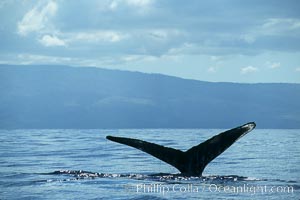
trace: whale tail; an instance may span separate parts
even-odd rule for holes
[[[179,170],[183,175],[194,176],[201,176],[203,171],[207,164],[223,152],[229,147],[236,141],[243,136],[254,129],[256,125],[254,122],[250,122],[241,126],[231,129],[214,136],[213,137],[198,145],[191,148],[184,152],[176,149],[140,140],[122,137],[107,136],[106,138],[109,140],[130,146],[136,148],[149,154],[173,166]]]

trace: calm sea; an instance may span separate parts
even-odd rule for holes
[[[212,199],[300,199],[300,130],[270,130],[256,129],[238,141],[226,151],[208,165],[204,172],[202,177],[184,177],[169,175],[151,175],[157,173],[179,173],[176,169],[148,155],[133,148],[106,140],[105,135],[111,135],[137,138],[180,149],[186,150],[195,145],[222,131],[214,129],[157,129],[117,130],[93,130],[0,130],[0,199],[203,199],[207,198]]]

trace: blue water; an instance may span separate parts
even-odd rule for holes
[[[212,199],[300,199],[300,130],[264,130],[256,129],[238,141],[226,151],[210,163],[205,170],[202,177],[184,177],[173,175],[162,175],[150,176],[156,173],[179,173],[176,169],[148,155],[133,148],[106,140],[105,135],[111,135],[137,138],[184,150],[201,142],[222,131],[209,129],[192,129],[188,130],[172,129],[139,129],[135,130],[0,130],[0,199],[203,199],[207,198]]]

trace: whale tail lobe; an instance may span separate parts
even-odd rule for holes
[[[106,138],[112,141],[130,146],[140,150],[149,154],[173,166],[179,170],[182,174],[192,176],[201,176],[203,171],[207,164],[215,158],[222,153],[236,141],[246,134],[254,129],[256,125],[254,122],[250,122],[241,126],[231,129],[214,136],[213,137],[198,145],[191,148],[184,152],[183,151],[168,147],[136,139],[121,137],[107,136]]]

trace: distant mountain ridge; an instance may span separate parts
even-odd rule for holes
[[[236,83],[218,83],[190,80],[157,74],[146,74],[138,72],[133,72],[86,67],[50,66],[24,66],[0,65],[0,128],[4,129],[27,128],[165,128],[229,128],[250,121],[255,121],[259,128],[300,128],[300,84],[274,83],[246,84]]]

